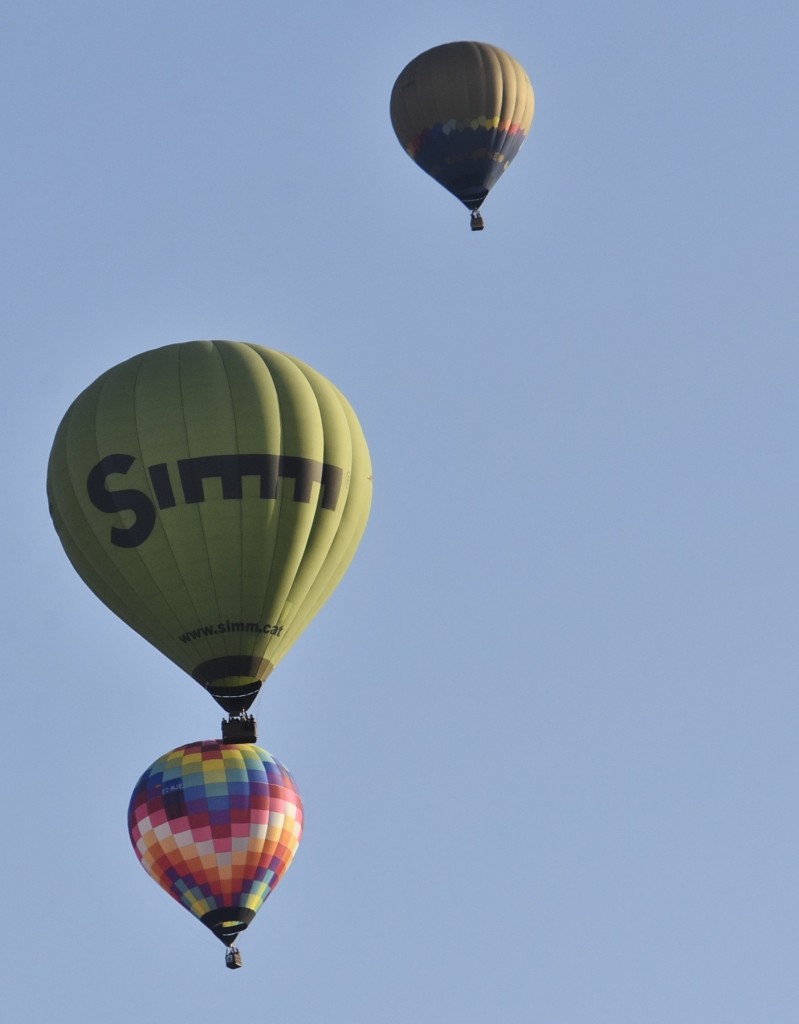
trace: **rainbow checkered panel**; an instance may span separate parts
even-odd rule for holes
[[[228,944],[238,931],[244,929],[290,865],[302,834],[303,812],[301,799],[289,771],[265,750],[256,745],[203,741],[181,746],[158,759],[140,778],[130,800],[128,819],[131,842],[144,868],[158,884]]]

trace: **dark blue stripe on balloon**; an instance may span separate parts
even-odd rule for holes
[[[525,137],[520,131],[513,134],[495,129],[484,128],[455,130],[445,134],[440,124],[424,133],[413,159],[418,165],[471,209],[477,209],[516,153]]]

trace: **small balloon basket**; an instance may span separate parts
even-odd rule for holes
[[[472,231],[480,231],[484,229],[484,221],[482,216],[477,209],[471,211],[470,226]]]
[[[242,958],[239,950],[235,947],[231,947],[226,950],[225,957],[225,963],[227,968],[232,969],[237,969],[242,967]]]

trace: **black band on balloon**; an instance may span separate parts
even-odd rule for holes
[[[192,675],[229,714],[240,714],[249,708],[260,691],[263,681],[272,671],[272,663],[266,659],[244,655],[217,657],[201,663],[193,670]],[[240,684],[226,684],[221,681],[236,677],[243,677],[250,680]]]
[[[468,182],[461,182],[457,183],[455,193],[458,199],[471,210],[477,210],[481,205],[488,194],[488,190],[478,185],[475,185]]]
[[[247,928],[255,916],[255,912],[249,908],[235,907],[229,907],[210,911],[203,915],[200,920],[207,927],[227,946],[231,945],[239,933]]]

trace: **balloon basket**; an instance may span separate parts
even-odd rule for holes
[[[480,231],[484,229],[484,221],[482,216],[478,210],[473,210],[471,214],[470,225],[472,231]]]
[[[238,948],[232,947],[226,951],[225,958],[226,967],[230,969],[242,968],[242,958]]]
[[[222,732],[222,741],[226,743],[257,743],[257,724],[254,717],[244,714],[239,716],[233,716],[221,722]]]

